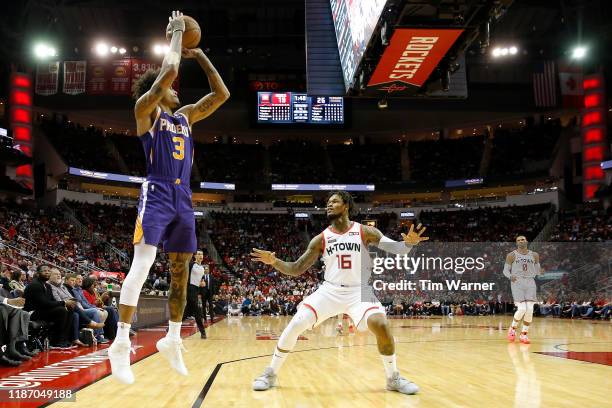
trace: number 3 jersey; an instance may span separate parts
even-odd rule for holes
[[[147,167],[147,179],[154,179],[163,180],[174,183],[189,186],[191,169],[193,163],[194,145],[187,117],[180,113],[171,114],[164,112],[160,109],[156,120],[151,129],[140,137],[145,152]]]
[[[363,263],[369,263],[370,257],[367,247],[364,243],[363,233],[361,224],[356,222],[351,222],[350,228],[344,233],[335,230],[330,226],[322,232],[323,244],[322,258],[325,265],[324,280],[333,284],[351,286],[360,286],[362,281],[362,267],[369,267]]]
[[[150,130],[140,137],[145,153],[147,165],[147,180],[142,184],[133,242],[138,245],[144,238],[144,243],[155,246],[162,242],[165,252],[195,252],[197,245],[190,179],[194,147],[187,117],[179,113],[173,115],[159,110],[157,118]]]

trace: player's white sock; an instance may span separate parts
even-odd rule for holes
[[[523,325],[522,328],[521,333],[527,334],[529,329],[529,326],[525,325]]]
[[[270,366],[276,375],[285,361],[289,353],[281,352],[277,347],[274,352]]]
[[[182,323],[181,322],[177,322],[169,321],[169,330],[166,336],[166,337],[178,340],[180,339],[180,332]]]
[[[518,321],[513,319],[512,324],[513,325],[511,325],[513,329],[516,329],[518,325]]]
[[[396,361],[396,354],[391,354],[393,355],[381,355],[387,378],[391,378],[392,377],[394,372],[399,371],[397,370]]]
[[[129,335],[131,324],[130,324],[123,322],[118,322],[117,329],[116,339],[120,341],[129,341]]]

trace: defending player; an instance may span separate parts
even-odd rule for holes
[[[528,249],[528,243],[525,236],[518,236],[516,239],[517,249],[507,254],[503,272],[504,276],[511,279],[511,288],[513,299],[517,308],[510,328],[508,332],[508,341],[514,342],[516,335],[516,329],[520,321],[523,320],[523,324],[519,339],[521,343],[529,344],[528,331],[533,318],[533,310],[536,299],[536,289],[535,276],[542,273],[540,266],[538,253],[532,251]]]
[[[321,255],[325,264],[325,282],[312,294],[306,298],[280,337],[270,365],[253,383],[253,389],[259,391],[267,390],[275,384],[277,374],[288,354],[294,347],[300,334],[320,324],[327,319],[344,312],[350,316],[359,330],[369,328],[376,337],[379,352],[382,358],[387,378],[387,389],[407,394],[415,394],[418,390],[417,385],[400,376],[396,366],[395,345],[385,314],[385,308],[373,297],[371,302],[363,301],[361,288],[362,280],[362,262],[367,262],[371,258],[366,247],[371,244],[392,253],[407,254],[413,246],[429,238],[420,236],[426,230],[419,225],[416,232],[411,228],[408,234],[402,234],[403,241],[397,242],[385,237],[378,229],[350,221],[348,216],[353,208],[353,200],[349,193],[343,191],[330,194],[327,204],[327,217],[332,225],[311,240],[305,253],[295,262],[285,262],[276,258],[275,253],[255,248],[251,254],[254,260],[270,265],[282,273],[291,276],[298,276],[305,272]]]
[[[169,296],[170,319],[168,335],[157,342],[157,348],[179,374],[188,375],[180,352],[183,348],[180,336],[181,323],[186,301],[187,282],[189,274],[188,265],[197,244],[190,186],[190,174],[195,150],[190,126],[210,115],[229,98],[229,93],[220,76],[208,59],[200,49],[181,49],[182,36],[186,26],[181,13],[174,10],[169,18],[172,37],[169,51],[165,57],[159,72],[150,70],[143,74],[134,86],[134,96],[137,100],[134,110],[138,132],[144,148],[147,165],[147,180],[142,184],[134,237],[134,258],[129,272],[122,286],[119,304],[119,319],[117,336],[108,352],[114,378],[128,384],[134,383],[134,378],[130,366],[130,349],[129,330],[140,292],[156,256],[157,245],[161,242],[170,259],[171,285]],[[181,55],[185,58],[195,58],[208,76],[211,92],[194,104],[184,106],[173,113],[180,103],[176,93],[171,87],[178,74]]]

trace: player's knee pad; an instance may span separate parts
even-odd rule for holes
[[[523,319],[524,316],[526,312],[526,304],[525,302],[521,302],[517,304],[517,309],[514,315],[514,320],[518,321],[522,319]]]
[[[290,322],[281,335],[278,342],[278,349],[291,351],[294,347],[300,334],[309,329],[316,323],[316,319],[312,311],[305,307],[301,307],[291,320]]]
[[[120,297],[120,303],[129,306],[136,306],[143,285],[148,275],[149,271],[155,260],[157,248],[154,246],[141,243],[134,246],[134,258],[128,274],[122,285]]]
[[[529,323],[533,320],[534,302],[526,302],[526,310],[523,321]]]

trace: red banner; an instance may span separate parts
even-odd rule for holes
[[[131,59],[118,59],[110,62],[110,86],[109,93],[113,95],[131,95]]]
[[[110,68],[107,61],[90,61],[88,69],[87,80],[87,94],[105,94],[109,92],[109,88],[108,84],[110,76],[108,72]]]
[[[86,66],[87,65],[86,61],[64,61],[64,70],[63,93],[73,95],[81,94],[85,92]]]
[[[35,93],[39,95],[47,96],[56,94],[58,90],[58,83],[59,61],[54,61],[56,62],[39,63],[37,67]]]
[[[397,82],[414,86],[421,87],[429,77],[440,61],[462,33],[463,29],[405,29],[399,28],[394,32],[389,45],[383,54],[368,84],[369,88],[384,85],[395,86]]]

